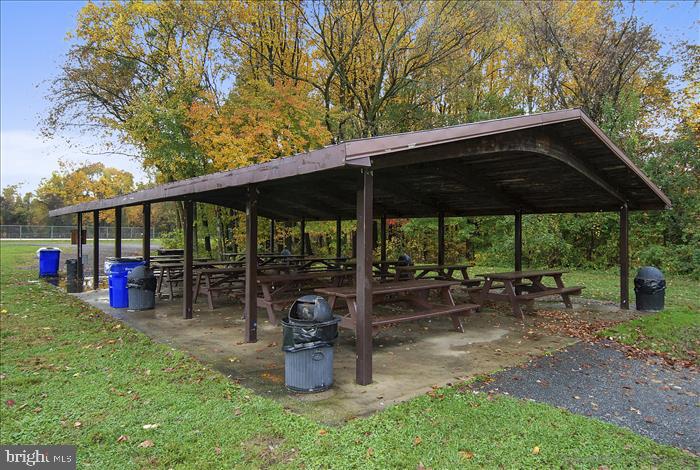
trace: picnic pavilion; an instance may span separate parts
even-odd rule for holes
[[[669,199],[628,158],[582,110],[574,109],[479,122],[436,129],[348,141],[306,153],[232,170],[165,184],[119,197],[83,203],[50,211],[50,217],[76,213],[79,233],[82,228],[82,214],[94,213],[94,287],[99,285],[99,211],[116,210],[115,256],[121,256],[121,211],[124,207],[142,205],[144,217],[143,257],[148,261],[150,254],[150,204],[168,201],[183,201],[185,209],[184,236],[183,317],[193,318],[193,204],[200,201],[246,212],[246,236],[244,268],[245,338],[248,343],[257,341],[258,291],[258,216],[281,221],[336,220],[339,229],[342,220],[357,220],[357,244],[354,276],[356,353],[356,383],[364,385],[372,382],[373,289],[378,289],[373,277],[373,219],[381,220],[381,261],[386,261],[386,218],[438,217],[438,265],[444,264],[444,217],[501,215],[515,217],[514,271],[522,271],[522,218],[523,214],[609,212],[619,213],[620,308],[629,309],[629,276],[628,251],[629,211],[660,210],[671,206]],[[78,242],[78,256],[82,257],[82,245]],[[340,229],[336,236],[340,248]]]

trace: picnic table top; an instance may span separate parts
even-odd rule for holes
[[[381,261],[373,261],[373,265],[375,266],[386,265],[390,266],[395,265],[399,265],[403,261],[387,260],[383,261],[379,260]],[[349,259],[351,260],[344,261],[343,264],[346,265],[356,265],[357,263],[356,259]]]
[[[511,280],[516,280],[526,278],[541,276],[549,276],[562,274],[568,271],[558,269],[554,269],[550,270],[517,271],[494,273],[485,273],[480,275],[486,279]]]
[[[327,277],[349,276],[353,276],[356,274],[352,271],[342,270],[326,270],[324,271],[308,271],[284,274],[268,274],[258,275],[257,279],[259,283],[265,283],[289,281],[290,282],[302,280],[306,280],[317,279]]]
[[[444,280],[424,280],[399,281],[389,282],[378,284],[374,284],[372,289],[373,295],[380,295],[413,291],[418,291],[449,287],[461,284],[457,281]],[[328,295],[334,295],[338,297],[356,297],[356,286],[345,286],[343,287],[324,287],[315,289],[316,293]]]
[[[210,268],[198,269],[196,273],[209,274],[219,274],[244,273],[246,268],[240,267],[229,267],[227,268]]]
[[[203,260],[201,261],[193,261],[193,268],[207,267],[214,266],[229,266],[236,263],[229,261],[223,261]],[[157,261],[150,264],[154,267],[169,268],[184,268],[184,261],[179,260],[174,260],[172,261]]]
[[[475,266],[472,264],[442,264],[444,265],[436,264],[431,265],[419,265],[401,266],[397,266],[397,269],[404,271],[432,270],[453,269],[465,269]]]

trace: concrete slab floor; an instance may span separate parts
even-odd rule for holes
[[[277,400],[293,411],[327,424],[339,424],[354,417],[367,415],[391,405],[424,393],[437,385],[441,386],[523,363],[531,357],[562,348],[575,342],[573,338],[532,331],[531,327],[507,313],[508,309],[483,308],[481,312],[463,318],[465,333],[454,332],[449,317],[402,324],[384,328],[374,338],[373,383],[367,386],[355,385],[355,362],[354,333],[341,328],[335,352],[334,385],[329,391],[313,394],[289,393],[284,386],[284,354],[281,350],[281,327],[271,326],[263,309],[258,312],[258,343],[244,343],[242,304],[218,298],[215,310],[210,311],[202,298],[195,306],[194,319],[182,319],[181,299],[158,301],[156,310],[138,312],[110,308],[106,289],[74,294],[89,304],[122,321],[157,341],[188,352],[233,380],[261,395]],[[623,312],[607,303],[575,304],[574,310],[578,317],[595,319],[635,315]],[[546,303],[548,309],[563,308],[561,303]],[[376,307],[378,315],[389,307]]]

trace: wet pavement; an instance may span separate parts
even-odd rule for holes
[[[533,400],[565,408],[572,412],[593,417],[627,428],[656,441],[700,453],[700,382],[697,372],[689,369],[674,369],[663,363],[650,359],[629,358],[609,342],[591,343],[581,342],[548,356],[535,359],[529,363],[494,374],[492,382],[478,382],[471,388],[487,392],[500,393]]]

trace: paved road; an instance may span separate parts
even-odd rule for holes
[[[697,373],[687,369],[679,370],[640,359],[628,358],[610,343],[591,344],[582,342],[550,356],[537,359],[521,367],[506,370],[493,375],[494,382],[473,384],[473,389],[507,394],[523,398],[527,398],[565,408],[575,413],[591,416],[632,430],[656,441],[690,450],[696,454],[700,453],[700,381]]]

